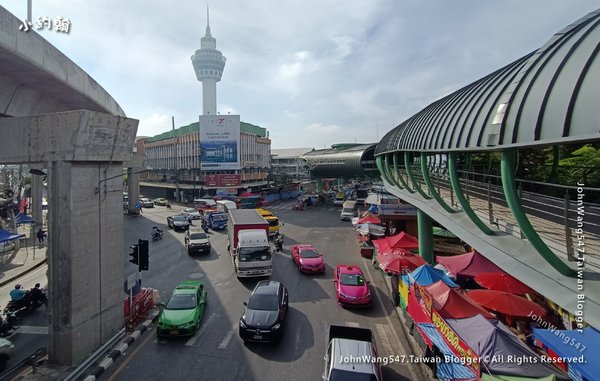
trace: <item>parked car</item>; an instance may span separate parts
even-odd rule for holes
[[[142,198],[141,197],[140,202],[142,206],[142,207],[147,208],[152,208],[154,207],[154,203],[151,199],[147,198]]]
[[[365,280],[363,273],[359,266],[353,265],[339,265],[335,267],[334,282],[336,290],[336,295],[338,303],[343,306],[371,306],[371,296],[369,288],[369,282]]]
[[[177,231],[178,230],[188,230],[189,228],[189,222],[187,218],[185,216],[181,215],[175,215],[167,217],[167,225],[171,228]]]
[[[211,243],[208,235],[202,230],[188,229],[188,231],[186,232],[184,241],[188,251],[188,254],[192,255],[191,254],[199,252],[206,253],[210,253],[211,249]]]
[[[186,208],[182,210],[181,214],[184,216],[193,220],[197,220],[202,218],[201,214],[194,208]]]
[[[162,308],[159,317],[157,331],[157,336],[179,336],[192,335],[196,333],[199,327],[201,319],[207,300],[207,293],[202,282],[191,280],[180,283],[173,292],[167,303],[161,305]]]
[[[247,303],[245,302],[246,309],[239,322],[239,335],[245,341],[269,342],[281,340],[283,333],[283,326],[288,309],[288,291],[282,283],[275,281],[265,280],[258,282],[251,294]]]
[[[307,272],[311,273],[316,272],[325,272],[325,263],[323,257],[316,248],[309,244],[303,244],[299,245],[292,246],[292,259],[297,266],[300,272]]]
[[[166,206],[168,202],[168,200],[164,198],[157,198],[153,200],[154,204],[154,205],[161,206]]]

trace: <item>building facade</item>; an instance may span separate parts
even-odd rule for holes
[[[271,173],[274,178],[284,178],[293,181],[308,180],[310,177],[310,173],[305,161],[300,157],[303,155],[314,150],[314,148],[293,148],[289,149],[271,149]]]

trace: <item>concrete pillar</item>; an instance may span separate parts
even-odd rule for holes
[[[417,209],[418,233],[419,249],[419,253],[421,257],[431,265],[435,264],[433,249],[433,223],[431,218],[427,214],[423,212],[419,209]]]
[[[90,352],[112,337],[123,325],[122,292],[123,272],[114,270],[123,267],[123,254],[122,179],[119,175],[123,173],[122,165],[117,164],[81,163],[53,161],[49,169],[49,198],[52,202],[48,228],[49,256],[48,267],[50,311],[50,328],[53,333],[50,337],[50,361],[62,364],[71,364],[79,362]],[[102,178],[117,176],[117,177],[99,184]]]
[[[128,208],[128,213],[131,215],[135,215],[139,214],[139,210],[135,208],[135,204],[136,204],[140,197],[139,184],[139,174],[130,172],[135,172],[135,168],[128,168],[127,171],[131,173],[128,176],[128,184],[127,182],[128,190],[128,197],[129,201]]]
[[[316,188],[316,193],[321,192],[323,185],[323,179],[319,177],[318,176],[315,180]]]
[[[6,143],[0,153],[0,163],[48,163],[48,248],[49,312],[49,357],[51,362],[69,366],[79,362],[114,335],[124,326],[123,304],[123,229],[122,200],[123,162],[131,160],[138,121],[98,112],[81,110],[28,117],[0,118],[0,134]]]
[[[43,214],[42,210],[43,192],[43,175],[37,175],[31,174],[31,214],[33,218],[37,223],[40,228],[43,224]],[[43,168],[38,166],[30,165],[30,168],[41,169]]]

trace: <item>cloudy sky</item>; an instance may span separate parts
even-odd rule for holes
[[[227,59],[222,80],[217,86],[217,108],[220,113],[240,114],[242,121],[268,128],[273,148],[324,147],[343,142],[376,142],[389,130],[437,99],[458,89],[540,47],[556,32],[599,6],[596,0],[220,0],[209,3],[211,32],[217,41],[217,47]],[[33,0],[33,18],[62,16],[72,21],[69,35],[43,29],[39,33],[85,70],[112,95],[130,117],[140,120],[138,135],[152,136],[171,129],[171,116],[178,127],[196,121],[202,112],[202,91],[193,71],[190,56],[198,49],[206,26],[206,2],[142,0]],[[26,0],[0,0],[0,4],[21,19],[26,17]]]

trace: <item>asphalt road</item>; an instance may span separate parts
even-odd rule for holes
[[[8,336],[4,337],[13,343],[15,347],[15,352],[7,364],[7,369],[28,357],[39,348],[48,346],[48,320],[46,307],[42,306],[35,311],[21,316],[23,322],[20,328],[11,332]],[[39,282],[43,288],[47,287],[46,266],[41,267],[27,274],[13,283],[0,287],[0,305],[3,310],[10,298],[9,293],[14,287],[14,284],[21,283],[25,289],[33,288],[34,284]]]
[[[170,211],[163,207],[148,209],[139,217],[125,217],[125,252],[129,252],[129,246],[140,238],[148,239],[152,225],[158,224],[165,232],[163,240],[150,243],[150,270],[143,273],[143,286],[158,289],[163,300],[167,299],[174,287],[185,279],[201,279],[208,289],[208,303],[203,316],[199,332],[190,338],[158,339],[152,330],[139,339],[129,351],[101,376],[101,380],[258,380],[264,381],[285,379],[289,381],[320,380],[324,369],[324,356],[327,344],[327,331],[330,324],[366,327],[372,329],[376,336],[380,355],[411,355],[381,275],[370,268],[369,262],[360,258],[356,236],[349,222],[339,221],[339,208],[323,206],[304,211],[293,211],[290,203],[280,203],[269,208],[285,224],[282,229],[286,239],[283,253],[274,254],[274,272],[271,279],[281,281],[289,290],[289,311],[286,321],[283,340],[277,344],[244,344],[237,334],[238,321],[244,309],[243,305],[258,279],[253,278],[240,281],[234,274],[227,249],[227,237],[225,232],[210,232],[213,249],[210,255],[190,257],[183,246],[183,233],[168,230],[165,217],[178,211],[175,207]],[[371,283],[374,305],[369,310],[349,310],[336,305],[333,283],[333,268],[338,264],[360,264]],[[312,243],[325,255],[327,267],[325,275],[307,275],[299,273],[290,258],[290,249],[296,243]],[[418,367],[407,362],[382,367],[385,380],[420,380],[421,376]],[[124,259],[126,277],[136,271],[136,266],[129,263],[127,254]]]

